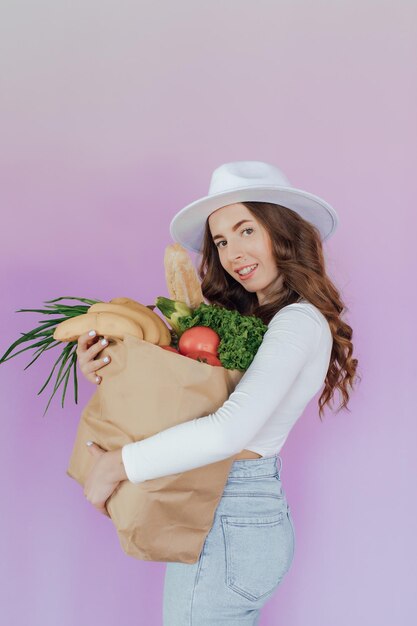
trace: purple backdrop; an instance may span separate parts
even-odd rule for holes
[[[148,304],[166,292],[163,261],[171,217],[184,205],[207,193],[211,171],[230,160],[260,159],[282,167],[293,185],[323,196],[340,214],[340,226],[325,248],[328,270],[344,298],[362,378],[346,411],[319,420],[316,397],[296,425],[283,450],[283,482],[295,521],[297,542],[294,565],[262,615],[261,626],[332,626],[412,624],[416,618],[416,417],[411,389],[415,382],[415,241],[416,83],[415,71],[417,8],[416,2],[271,2],[136,2],[128,1],[20,2],[3,2],[0,15],[1,121],[1,354],[23,332],[34,326],[40,315],[15,312],[18,308],[40,308],[45,300],[67,295],[105,299],[126,295]],[[65,474],[80,413],[95,388],[81,377],[79,405],[69,392],[64,410],[58,392],[44,419],[42,415],[52,388],[36,396],[59,353],[50,351],[24,372],[34,353],[28,351],[0,366],[2,429],[0,448],[2,503],[0,522],[0,603],[3,623],[12,626],[160,625],[164,563],[141,562],[123,554],[111,521],[97,512],[84,498],[80,486]]]

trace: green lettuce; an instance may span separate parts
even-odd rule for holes
[[[223,366],[227,369],[236,369],[242,371],[248,369],[262,342],[264,335],[268,328],[256,315],[242,315],[237,311],[233,311],[217,305],[208,305],[202,302],[191,314],[178,318],[178,326],[182,332],[194,326],[206,326],[217,332],[221,339],[218,349],[218,356]]]

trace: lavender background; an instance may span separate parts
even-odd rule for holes
[[[3,1],[0,8],[1,214],[1,355],[22,332],[32,328],[40,316],[15,310],[41,307],[45,301],[65,294],[106,300],[124,294],[148,304],[166,293],[162,255],[170,241],[169,222],[180,208],[207,193],[212,170],[225,161],[260,159],[282,168],[293,185],[323,196],[339,212],[340,226],[325,247],[328,271],[343,295],[362,378],[349,403],[350,410],[318,420],[317,395],[294,428],[281,454],[283,461],[282,478],[295,522],[297,543],[294,565],[263,613],[260,626],[331,626],[413,624],[416,619],[416,412],[412,388],[416,383],[415,279],[416,49],[417,3],[410,1],[223,2],[93,1]],[[0,523],[0,600],[2,623],[12,626],[160,625],[165,563],[141,562],[123,554],[113,525],[84,499],[80,486],[65,474],[80,413],[95,388],[81,377],[79,405],[70,392],[63,411],[58,392],[44,419],[42,415],[52,387],[37,396],[58,353],[50,352],[25,371],[33,352],[25,352],[0,367],[2,430],[0,445],[2,492]]]

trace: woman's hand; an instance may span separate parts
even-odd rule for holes
[[[124,467],[121,454],[121,448],[113,451],[106,451],[93,442],[89,447],[89,452],[97,459],[91,470],[86,480],[84,487],[84,495],[100,512],[109,517],[105,504],[117,487],[121,481],[126,480],[127,476]]]
[[[79,368],[87,380],[95,384],[100,384],[102,377],[96,374],[97,370],[103,368],[111,360],[109,356],[105,357],[109,360],[105,362],[102,358],[96,358],[99,354],[109,343],[108,338],[95,335],[91,337],[90,332],[96,332],[94,331],[90,331],[79,336],[77,344],[78,344],[76,352]]]

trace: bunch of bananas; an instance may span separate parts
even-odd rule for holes
[[[136,301],[126,297],[113,298],[109,303],[103,302],[98,302],[89,307],[87,313],[69,318],[57,325],[53,335],[54,340],[66,342],[77,341],[78,337],[91,329],[95,329],[98,334],[116,338],[123,340],[126,335],[131,335],[159,346],[170,346],[172,338],[171,331],[160,317],[148,307]]]

